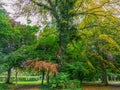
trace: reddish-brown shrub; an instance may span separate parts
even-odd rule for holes
[[[48,71],[54,74],[57,74],[58,72],[57,67],[58,69],[58,64],[56,64],[49,62],[41,61],[38,59],[34,60],[27,60],[24,66],[27,68],[31,68],[31,69],[39,71],[43,70]]]

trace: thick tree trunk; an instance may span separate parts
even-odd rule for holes
[[[104,85],[108,85],[107,77],[107,73],[105,64],[102,62],[101,61],[101,66],[103,74],[102,72],[103,76],[102,74],[102,82]]]
[[[7,71],[7,77],[6,82],[7,84],[11,84],[10,80],[11,74],[11,69],[10,67]]]
[[[58,62],[60,66],[63,66],[66,59],[67,54],[66,56],[66,50],[67,46],[70,41],[69,31],[65,30],[64,31],[60,31],[59,36],[59,42],[58,42],[60,47],[59,48],[57,55]]]
[[[42,86],[44,83],[45,71],[42,71],[42,84],[41,82]]]
[[[56,20],[57,29],[59,33],[59,39],[58,43],[59,45],[59,49],[57,55],[57,62],[60,66],[61,68],[64,64],[65,61],[66,63],[67,56],[66,49],[68,44],[70,43],[71,35],[74,35],[73,31],[75,30],[75,28],[73,29],[74,25],[72,25],[73,19],[73,18],[68,12],[74,8],[74,6],[73,1],[69,2],[69,1],[67,2],[63,0],[64,1],[56,1],[60,4],[58,4],[56,9],[53,8],[54,11],[51,12],[54,17]],[[66,8],[68,9],[65,9]],[[60,68],[59,69],[60,71]]]

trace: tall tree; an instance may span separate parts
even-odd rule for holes
[[[22,11],[22,16],[23,14],[27,16],[32,15],[38,13],[45,19],[46,18],[42,15],[47,16],[49,13],[49,17],[51,17],[53,22],[55,21],[57,29],[59,33],[59,43],[60,47],[58,51],[58,55],[59,63],[62,65],[65,60],[66,53],[65,49],[67,46],[67,45],[75,35],[77,27],[76,29],[75,25],[79,23],[76,22],[82,22],[80,21],[84,18],[89,21],[88,19],[91,19],[87,16],[92,15],[93,15],[97,17],[102,19],[103,17],[106,18],[111,15],[119,14],[117,12],[118,9],[116,7],[118,7],[119,9],[119,0],[99,0],[95,1],[91,0],[26,0],[28,1],[21,0],[17,0],[19,1],[15,4],[20,7],[18,9]],[[95,24],[91,22],[90,21],[89,25],[85,25],[84,27],[79,27],[79,30],[85,28],[100,26]],[[115,5],[117,6],[115,7],[112,6]],[[35,11],[33,14],[33,10]],[[22,4],[23,2],[24,4],[24,5]],[[24,13],[28,12],[27,13],[27,14]]]
[[[78,34],[79,38],[77,39],[80,40],[82,43],[82,41],[86,42],[84,44],[85,49],[83,49],[87,51],[84,53],[88,56],[86,57],[93,56],[87,59],[91,60],[89,61],[92,62],[93,66],[96,66],[97,63],[100,69],[101,67],[102,75],[102,80],[105,85],[109,84],[108,83],[107,78],[107,67],[111,68],[115,70],[115,68],[117,72],[118,70],[115,66],[116,59],[116,55],[119,55],[120,46],[118,40],[117,42],[118,38],[119,38],[117,32],[116,34],[116,30],[119,34],[119,18],[112,16],[113,17],[108,17],[109,19],[104,18],[104,20],[100,19],[101,20],[96,20],[99,19],[93,16],[89,16],[92,18],[88,20],[90,21],[89,22],[92,22],[97,25],[98,23],[99,25],[99,27],[94,27],[93,29],[93,27],[86,29],[81,30]],[[84,20],[80,25],[82,25],[79,27],[81,27],[88,23],[88,21]],[[80,45],[79,49],[81,47]],[[95,60],[95,61],[92,60],[96,59]],[[86,45],[88,46],[85,46]]]
[[[12,20],[9,19],[11,18],[9,18],[7,13],[6,12],[2,7],[0,10],[1,14],[0,12],[0,27],[1,25],[0,32],[0,43],[1,41],[0,48],[0,55],[4,57],[1,57],[0,61],[0,65],[2,68],[4,64],[5,65],[4,68],[1,69],[7,70],[8,74],[6,75],[8,75],[6,83],[10,83],[11,68],[13,67],[17,67],[15,65],[16,62],[16,65],[20,65],[20,62],[22,62],[22,60],[20,61],[19,59],[21,58],[20,54],[13,52],[19,49],[21,47],[25,45],[29,45],[33,43],[34,41],[35,43],[35,35],[38,30],[39,29],[35,26],[31,27],[32,26],[20,25],[19,23]]]

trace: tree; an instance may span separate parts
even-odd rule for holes
[[[0,29],[0,36],[1,36],[0,40],[2,43],[0,45],[0,50],[2,57],[3,55],[5,56],[1,58],[1,62],[0,63],[3,68],[3,65],[5,65],[5,66],[2,71],[7,70],[8,72],[8,77],[6,83],[10,83],[10,80],[11,68],[19,66],[18,67],[20,66],[20,63],[22,63],[22,59],[20,62],[20,58],[22,53],[20,55],[18,51],[16,54],[15,50],[16,51],[20,48],[25,45],[29,45],[33,43],[34,41],[35,43],[35,34],[38,30],[38,27],[34,26],[30,27],[32,26],[20,25],[19,23],[9,19],[9,17],[8,17],[6,12],[5,11],[0,9],[0,19],[1,17],[0,24],[1,28]],[[7,63],[7,68],[6,66]]]
[[[42,86],[44,83],[44,78],[47,71],[47,82],[49,85],[49,74],[50,72],[54,74],[55,76],[58,72],[57,68],[58,66],[58,64],[56,64],[49,62],[41,61],[37,58],[36,60],[27,60],[24,66],[24,67],[29,68],[30,68],[39,72],[39,71],[42,72]]]
[[[64,68],[63,69],[64,72],[68,72],[70,74],[70,78],[73,79],[77,79],[81,81],[82,84],[83,79],[84,81],[85,76],[92,72],[95,72],[95,68],[91,61],[89,57],[90,56],[88,52],[89,52],[90,47],[89,47],[91,43],[91,40],[90,42],[88,38],[85,38],[90,36],[90,35],[89,31],[84,31],[86,32],[86,36],[84,33],[84,35],[80,35],[80,36],[77,40],[73,40],[72,42],[68,44],[67,51],[68,59],[69,59]],[[82,31],[77,35],[82,34],[83,34]]]
[[[76,25],[83,19],[85,20],[85,19],[89,21],[89,16],[93,15],[94,16],[102,19],[103,18],[107,18],[109,16],[113,15],[114,12],[114,14],[118,14],[117,11],[119,9],[112,7],[112,4],[119,6],[120,5],[116,4],[120,2],[116,0],[97,0],[97,2],[95,2],[91,0],[45,0],[47,1],[39,0],[40,1],[34,0],[29,0],[26,2],[23,1],[25,0],[17,0],[19,1],[15,4],[20,7],[23,2],[25,6],[19,8],[19,10],[21,10],[23,14],[28,16],[27,17],[34,14],[39,13],[40,10],[42,14],[40,14],[44,19],[43,14],[44,16],[49,14],[49,18],[50,17],[53,19],[50,21],[54,22],[55,20],[56,25],[59,35],[59,41],[58,39],[59,45],[60,47],[58,51],[58,55],[57,55],[60,62],[58,62],[62,65],[65,61],[66,52],[65,49],[70,41],[71,41],[74,36],[75,36],[77,28],[76,29]],[[84,25],[84,27],[79,27],[80,29],[78,30],[91,27],[95,27],[100,26],[90,22],[89,23]],[[27,14],[24,13],[28,12],[27,13]],[[34,10],[35,12],[32,11]]]
[[[88,58],[88,60],[89,58],[91,63],[92,61],[92,65],[95,66],[96,66],[97,63],[100,68],[101,68],[102,72],[102,80],[105,85],[107,85],[108,84],[107,79],[107,71],[106,71],[108,66],[113,69],[118,71],[118,70],[115,66],[116,58],[114,57],[119,54],[119,50],[120,50],[119,44],[117,40],[118,40],[118,36],[117,33],[115,34],[116,31],[119,31],[118,26],[119,28],[119,18],[112,16],[113,17],[109,17],[108,16],[109,20],[104,18],[103,22],[101,19],[99,20],[93,16],[90,16],[91,18],[92,19],[88,21],[91,22],[93,22],[95,24],[99,24],[99,27],[94,27],[94,28],[92,27],[87,29],[83,29],[80,33],[79,31],[78,37],[79,36],[78,40],[84,40],[85,44],[83,45],[87,45],[85,49],[84,50],[86,49],[86,53],[84,53],[88,55],[86,56],[93,56]],[[87,22],[83,21],[82,23],[81,21],[81,25],[80,27],[84,26]],[[110,20],[112,21],[109,21]],[[96,58],[93,58],[94,57]]]
[[[0,12],[0,19],[1,17],[0,22],[0,28],[1,26],[0,30],[0,34],[1,38],[0,37],[0,42],[2,42],[0,45],[0,49],[1,55],[4,55],[11,52],[11,49],[8,41],[7,40],[8,37],[10,37],[11,31],[9,31],[13,29],[12,28],[11,26],[10,21],[6,12],[3,8],[1,9],[0,10],[1,14]],[[8,69],[8,75],[10,73],[10,69]],[[1,62],[2,62],[2,61],[1,60]],[[7,81],[8,81],[8,80],[7,79]]]
[[[40,33],[40,36],[38,38],[35,49],[36,50],[34,51],[39,53],[39,56],[36,57],[39,57],[41,59],[50,61],[59,63],[58,59],[57,61],[56,59],[57,55],[56,54],[59,48],[58,41],[58,33],[56,29],[52,27],[48,27],[44,28],[44,31]]]

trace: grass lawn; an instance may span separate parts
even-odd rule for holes
[[[13,84],[9,85],[5,84],[2,82],[0,82],[0,90],[18,90],[20,89],[23,90],[21,89],[26,90],[27,87],[27,90],[32,90],[33,88],[37,88],[34,90],[47,90],[49,89],[45,86],[40,85],[41,83],[41,81],[27,81],[23,82],[18,82],[18,85],[16,86],[14,81]],[[101,84],[99,83],[101,82],[84,82],[81,87],[84,89],[81,89],[77,88],[79,89],[74,89],[74,90],[120,90],[120,82],[108,82],[112,85],[108,86],[104,86]],[[64,90],[73,90],[73,89],[63,89]],[[55,90],[57,90],[56,88]]]
[[[17,86],[15,82],[11,83],[13,84],[7,85],[9,84],[4,84],[4,82],[0,82],[0,90],[18,90],[15,88],[20,88],[27,85],[40,85],[42,83],[39,81],[27,81],[23,82],[18,82]]]
[[[18,85],[25,85],[34,84],[32,85],[37,84],[41,84],[41,81],[20,81],[18,82],[17,83]],[[17,82],[12,82],[13,84],[17,84],[15,83]],[[0,84],[4,83],[5,82],[0,82]],[[46,81],[43,82],[46,83]]]
[[[24,85],[37,84],[41,84],[41,81],[26,81],[24,82],[18,82],[18,85]],[[15,82],[12,83],[17,84]]]

